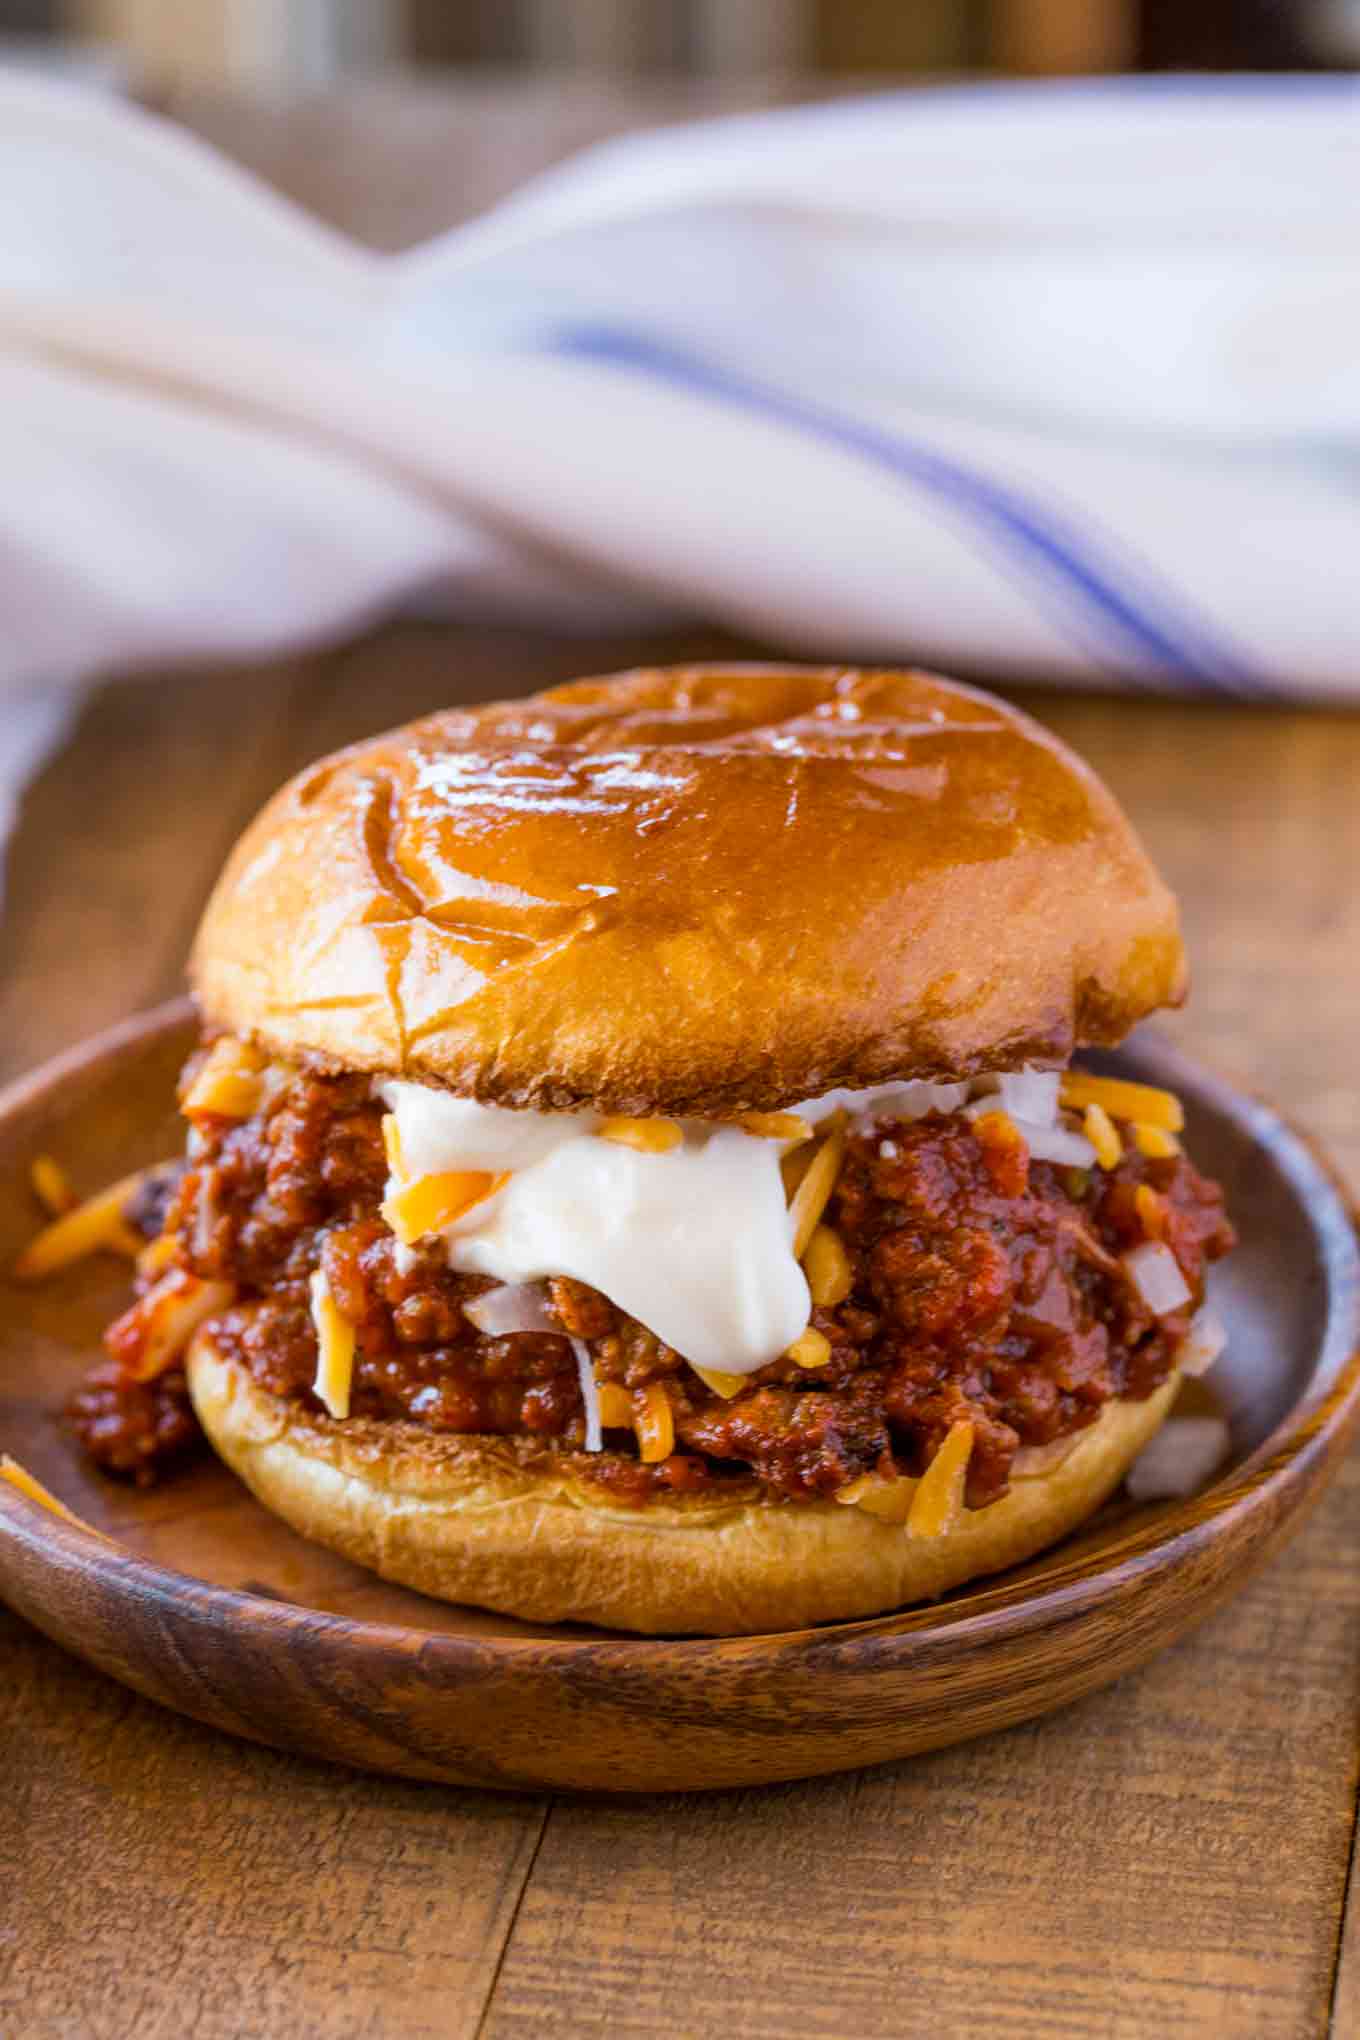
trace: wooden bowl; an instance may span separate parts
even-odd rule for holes
[[[110,1484],[81,1466],[57,1422],[62,1401],[126,1293],[126,1264],[99,1257],[39,1289],[0,1283],[0,1443],[114,1543],[62,1522],[0,1483],[0,1594],[47,1635],[147,1696],[231,1733],[375,1771],[479,1785],[621,1792],[730,1786],[800,1777],[903,1756],[1020,1721],[1104,1685],[1201,1620],[1273,1553],[1322,1489],[1360,1414],[1360,1257],[1345,1201],[1325,1166],[1268,1106],[1238,1094],[1151,1037],[1102,1062],[1181,1092],[1195,1158],[1225,1183],[1243,1244],[1217,1274],[1213,1298],[1232,1335],[1215,1377],[1233,1425],[1233,1463],[1205,1494],[1156,1508],[1112,1503],[1075,1538],[1022,1569],[906,1614],[789,1634],[727,1640],[646,1640],[527,1625],[433,1602],[381,1582],[291,1535],[212,1460],[150,1495]],[[36,1153],[57,1154],[83,1193],[179,1147],[172,1083],[194,1027],[186,1004],[143,1016],[54,1063],[0,1098],[0,1251],[8,1262],[37,1224],[26,1175]]]

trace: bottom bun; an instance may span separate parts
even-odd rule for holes
[[[204,1332],[190,1350],[186,1368],[195,1409],[214,1448],[264,1504],[300,1533],[394,1582],[433,1595],[545,1624],[566,1620],[648,1634],[744,1634],[870,1616],[938,1596],[970,1579],[1020,1562],[1070,1531],[1103,1501],[1162,1422],[1177,1390],[1176,1374],[1146,1401],[1113,1401],[1056,1468],[1015,1482],[1004,1497],[933,1538],[918,1538],[851,1505],[765,1501],[748,1485],[739,1498],[701,1494],[629,1507],[615,1504],[563,1460],[526,1441],[431,1432],[413,1423],[315,1416],[263,1389]]]

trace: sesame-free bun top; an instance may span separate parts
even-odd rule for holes
[[[1116,1042],[1144,1014],[1183,996],[1185,970],[1174,902],[1107,788],[1072,752],[1029,718],[987,694],[922,673],[735,664],[635,671],[427,719],[327,758],[288,784],[244,832],[198,930],[191,975],[205,1017],[280,1054],[429,1081],[507,1107],[722,1116],[898,1078],[955,1076],[1067,1058],[1076,1044]]]

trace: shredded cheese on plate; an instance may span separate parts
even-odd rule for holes
[[[74,1526],[108,1542],[114,1541],[80,1517],[25,1468],[6,1454],[0,1454],[0,1479],[30,1501]]]
[[[340,1314],[323,1269],[317,1268],[310,1278],[311,1317],[318,1341],[318,1361],[313,1391],[333,1418],[343,1420],[349,1416],[356,1342],[354,1327]]]

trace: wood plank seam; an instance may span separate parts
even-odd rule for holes
[[[473,2040],[482,2040],[496,1999],[505,1962],[514,1938],[521,1910],[538,1862],[550,1820],[557,1806],[556,1798],[548,1797],[543,1804],[539,1825],[500,1946],[473,2034]]]
[[[1351,1908],[1351,1898],[1357,1863],[1357,1851],[1360,1846],[1360,1772],[1351,1780],[1351,1811],[1349,1848],[1338,1908],[1333,1956],[1329,1982],[1325,2033],[1328,2040],[1346,2040],[1338,2024],[1339,1999],[1346,1945],[1346,1930]]]

